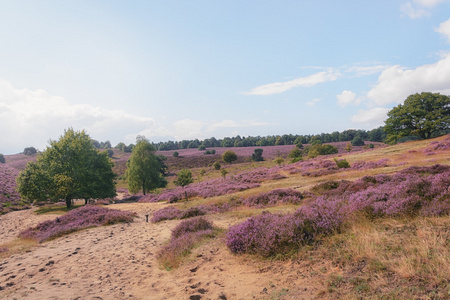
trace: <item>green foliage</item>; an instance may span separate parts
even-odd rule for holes
[[[216,153],[216,150],[214,149],[210,150],[208,150],[203,154],[207,155],[214,154]]]
[[[364,146],[364,141],[358,134],[351,142],[352,146]]]
[[[50,141],[50,146],[37,158],[36,162],[30,162],[25,170],[22,171],[17,178],[17,188],[22,197],[34,201],[57,201],[63,198],[66,202],[66,206],[70,209],[72,199],[85,199],[86,203],[89,199],[96,199],[113,197],[116,195],[114,182],[115,176],[112,170],[112,164],[106,152],[100,152],[95,149],[88,135],[83,131],[77,132],[70,128],[56,141]]]
[[[175,151],[174,153],[173,151],[173,157],[179,157],[179,152]]]
[[[252,155],[252,160],[255,161],[264,161],[264,158],[262,157],[263,149],[259,148],[258,148],[256,149],[255,149],[253,154]]]
[[[5,159],[4,155],[0,153],[0,163],[5,163]]]
[[[202,151],[206,150],[206,146],[202,144],[202,146],[201,144],[198,148],[198,150]]]
[[[183,187],[193,183],[192,172],[186,169],[182,169],[177,175],[177,179],[174,182],[175,185]]]
[[[348,142],[345,149],[348,153],[349,152],[352,150],[352,146],[350,142]]]
[[[280,165],[284,162],[284,158],[280,156],[278,156],[275,160],[274,158],[274,162],[278,165]]]
[[[26,147],[23,152],[23,154],[28,155],[32,155],[37,153],[37,150],[33,147]]]
[[[137,143],[133,150],[127,165],[126,176],[130,193],[136,193],[142,189],[144,195],[148,192],[157,188],[166,186],[167,182],[163,177],[161,169],[161,160],[154,154],[156,150],[154,146],[149,141],[142,137],[138,137]]]
[[[225,169],[221,169],[221,174],[224,179],[229,172]]]
[[[221,168],[221,166],[219,162],[217,160],[213,165],[214,169],[216,170],[220,170]]]
[[[237,156],[236,153],[230,150],[228,150],[224,152],[222,156],[223,161],[228,163],[231,164],[232,162],[237,160]]]
[[[308,156],[310,158],[314,158],[320,155],[325,155],[334,154],[338,153],[338,150],[336,146],[331,145],[327,144],[323,145],[318,143],[315,143],[314,145],[305,148],[304,151]]]
[[[109,149],[107,149],[106,152],[108,156],[108,157],[112,158],[114,154],[113,150]]]
[[[338,168],[350,168],[350,166],[347,160],[345,159],[339,159],[339,160],[335,158],[334,159],[335,163],[337,164]]]
[[[302,150],[301,150],[298,148],[293,148],[289,154],[288,157],[291,158],[296,158],[300,157],[301,159],[302,155]]]
[[[437,132],[448,130],[450,123],[450,97],[436,93],[423,92],[420,94],[418,93],[408,96],[403,105],[400,104],[388,112],[388,118],[385,122],[385,130],[387,134],[386,142],[391,143],[396,143],[400,138],[408,136],[418,136],[424,139],[430,138]]]
[[[175,185],[179,186],[184,187],[192,183],[193,183],[192,172],[186,169],[182,169],[177,175],[177,179],[174,182]],[[185,193],[186,201],[188,201],[188,196],[186,190]]]

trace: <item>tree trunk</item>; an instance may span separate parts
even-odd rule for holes
[[[88,203],[88,199],[85,199],[85,205],[89,204]]]
[[[66,198],[65,200],[67,209],[70,209],[72,204],[72,199],[70,197],[66,197]]]
[[[187,191],[185,189],[185,193],[186,201],[188,201]]]
[[[145,186],[145,182],[144,179],[142,183],[143,195],[147,194],[146,193]]]

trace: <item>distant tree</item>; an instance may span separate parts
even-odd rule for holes
[[[237,156],[236,153],[230,150],[228,150],[224,152],[222,156],[223,161],[228,163],[231,164],[232,162],[237,160]]]
[[[339,159],[339,160],[335,158],[334,159],[334,160],[338,168],[350,168],[350,166],[347,160],[345,159]]]
[[[263,154],[263,150],[264,149],[259,148],[255,149],[253,154],[252,155],[252,160],[255,161],[264,161],[264,159],[262,155]]]
[[[126,177],[130,192],[135,193],[142,189],[144,195],[148,192],[160,187],[164,187],[167,183],[162,174],[160,161],[155,154],[156,149],[150,142],[143,137],[139,137],[127,164]]]
[[[109,149],[107,149],[106,152],[108,156],[108,157],[112,158],[114,154],[113,150]]]
[[[5,159],[4,155],[0,153],[0,163],[5,163]]]
[[[186,169],[182,169],[177,175],[177,179],[174,182],[175,185],[180,186],[183,188],[188,185],[192,183],[193,183],[192,172]],[[187,191],[185,189],[185,193],[186,201],[188,201]]]
[[[278,165],[280,165],[284,162],[284,158],[280,156],[276,157],[278,158],[275,158],[274,162]]]
[[[221,174],[224,179],[225,179],[227,174],[228,174],[228,171],[225,169],[221,169]]]
[[[95,149],[89,136],[83,131],[77,132],[70,128],[56,141],[50,141],[50,146],[38,156],[37,160],[28,164],[25,170],[20,173],[17,179],[17,188],[21,196],[32,201],[57,201],[61,199],[65,200],[67,208],[70,208],[72,204],[72,199],[85,199],[85,204],[90,199],[96,199],[113,197],[116,195],[114,182],[115,176],[112,170],[112,162],[108,157],[106,152],[100,152]]]
[[[179,153],[180,152],[177,151],[173,152],[173,157],[179,157]]]
[[[213,165],[214,169],[216,170],[220,170],[221,168],[221,166],[219,162],[217,160]]]
[[[32,155],[37,153],[37,150],[33,147],[26,147],[23,152],[23,154],[28,155]]]
[[[120,151],[124,152],[123,148],[127,146],[122,142],[119,143],[114,147]]]
[[[400,138],[408,136],[418,136],[423,139],[427,139],[440,132],[448,130],[450,126],[450,97],[436,93],[423,92],[408,96],[404,103],[400,104],[389,111],[387,120],[385,122],[385,130],[387,134],[386,142],[390,143],[394,143]]]
[[[300,149],[296,147],[292,149],[288,156],[289,158],[293,158],[292,159],[291,163],[294,163],[302,160],[302,150],[300,150]]]
[[[358,135],[356,136],[355,136],[353,140],[351,142],[352,146],[364,146],[364,140]]]
[[[206,146],[202,144],[202,146],[201,144],[198,148],[199,151],[204,151],[206,148]]]
[[[347,152],[351,152],[352,148],[352,146],[350,142],[348,142],[345,149]]]

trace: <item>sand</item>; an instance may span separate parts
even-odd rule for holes
[[[132,204],[116,204],[108,207],[136,212],[138,216],[133,223],[86,229],[39,245],[24,253],[14,255],[0,260],[0,299],[314,299],[322,287],[317,281],[317,275],[313,278],[306,262],[276,262],[262,261],[250,256],[237,256],[232,254],[219,238],[194,250],[187,260],[177,269],[169,271],[162,269],[156,259],[156,255],[161,246],[169,240],[171,231],[180,221],[176,220],[155,224],[145,222],[145,215],[163,207],[168,204],[158,203],[134,203]],[[21,231],[44,220],[56,218],[51,215],[35,215],[32,210],[24,210],[10,213],[0,217],[0,232],[1,244],[14,240]],[[219,215],[211,215],[207,217],[217,226],[228,227],[228,221]]]

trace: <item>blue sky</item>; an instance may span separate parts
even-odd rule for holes
[[[402,102],[410,94],[427,91],[450,94],[450,0],[334,1],[195,1],[18,1],[0,0],[0,128],[0,153],[8,154],[17,153],[31,145],[43,151],[50,139],[57,139],[66,128],[85,129],[92,138],[103,141],[132,143],[140,133],[155,142],[162,141],[242,135],[311,134],[351,129],[372,129],[384,124],[387,111]]]

